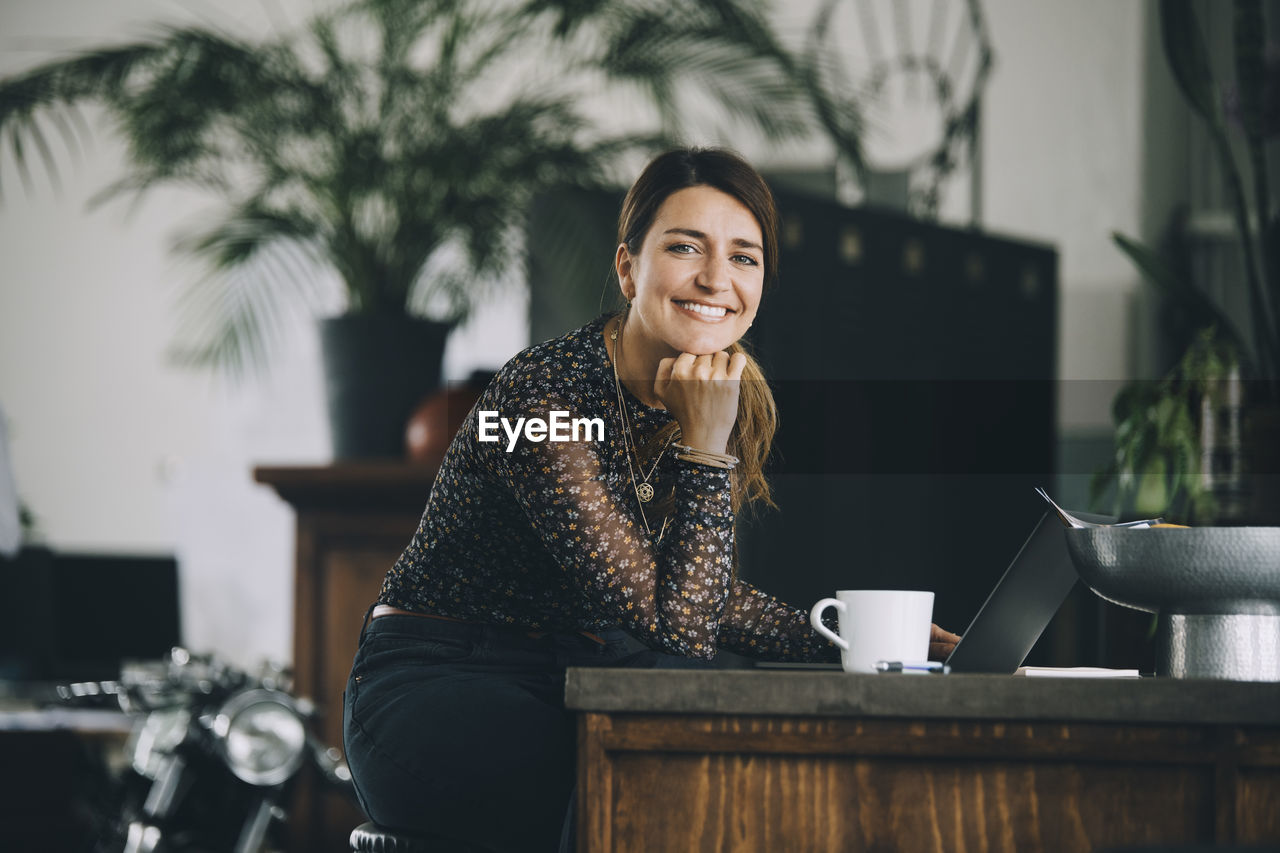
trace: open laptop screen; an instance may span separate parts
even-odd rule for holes
[[[1046,513],[1040,520],[962,636],[945,663],[955,672],[1014,674],[1075,585],[1077,573],[1068,553],[1063,525],[1053,513]],[[1111,520],[1092,516],[1083,516],[1089,520]]]

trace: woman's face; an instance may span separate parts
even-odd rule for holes
[[[637,334],[660,358],[685,352],[701,355],[722,351],[742,337],[754,319],[762,293],[764,276],[764,253],[761,227],[750,210],[734,197],[712,187],[703,185],[682,189],[669,196],[660,207],[636,255],[629,252],[624,244],[617,249],[616,267],[622,291],[633,303],[627,321],[627,334]]]

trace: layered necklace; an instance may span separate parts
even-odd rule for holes
[[[656,491],[650,482],[671,440],[663,444],[647,475],[632,432],[628,411],[624,398],[617,368],[620,352],[620,333],[622,325],[621,317],[609,336],[614,345],[612,364],[613,375],[622,428],[625,455],[632,486],[637,498],[641,517],[647,534],[653,535],[645,510],[645,505],[651,502]],[[665,516],[657,538],[660,541],[665,532],[669,518]],[[638,482],[635,474],[638,467],[641,476]]]

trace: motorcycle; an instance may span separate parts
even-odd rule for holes
[[[287,849],[287,807],[294,784],[307,766],[317,769],[325,783],[351,793],[350,773],[337,750],[325,747],[311,731],[314,704],[292,694],[292,680],[286,668],[266,663],[254,676],[210,655],[196,655],[175,647],[165,660],[125,664],[118,681],[88,682],[59,686],[61,701],[82,705],[114,700],[125,713],[137,717],[124,749],[126,765],[116,778],[118,815],[110,820],[97,849],[103,853],[260,853]]]

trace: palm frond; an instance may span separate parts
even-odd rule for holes
[[[26,148],[29,143],[42,152],[50,150],[39,118],[43,113],[55,114],[69,112],[75,103],[88,99],[104,100],[127,80],[134,71],[153,57],[156,50],[155,45],[143,44],[93,51],[71,59],[50,62],[6,80],[0,88],[0,137],[8,135],[10,149],[25,184],[29,186],[31,178],[26,156]],[[85,129],[66,120],[54,124],[69,146],[80,146]],[[45,159],[46,170],[52,180],[57,180],[57,164]]]
[[[843,84],[836,82],[846,79],[838,54],[831,50],[815,49],[795,60],[792,66],[792,74],[809,99],[817,122],[831,138],[837,149],[858,173],[866,173],[866,162],[862,140],[865,134],[866,122],[861,105],[864,99],[863,93],[844,91]]]
[[[677,94],[683,90],[707,92],[732,117],[762,132],[768,139],[778,141],[797,137],[812,131],[816,109],[811,84],[806,87],[803,66],[781,48],[761,20],[732,1],[698,6],[698,14],[674,17],[660,10],[636,9],[610,23],[604,30],[604,47],[594,61],[610,79],[643,87],[670,125],[683,110]]]
[[[613,12],[619,4],[616,0],[529,0],[518,11],[518,16],[525,19],[533,19],[547,14],[553,18],[552,31],[558,39],[572,38],[580,28],[592,21]]]
[[[184,290],[178,304],[181,345],[171,351],[182,363],[205,366],[219,363],[236,375],[244,375],[266,363],[274,342],[281,340],[290,320],[298,317],[299,306],[318,304],[325,297],[313,271],[322,266],[322,254],[315,240],[315,231],[294,217],[282,215],[252,202],[211,227],[180,236],[174,243],[177,250],[205,260],[210,272],[194,286]]]
[[[208,26],[160,27],[135,42],[77,54],[0,82],[0,139],[28,187],[38,167],[57,179],[56,134],[76,153],[90,137],[78,107],[102,105],[127,144],[126,173],[93,196],[92,205],[122,196],[137,201],[158,186],[196,187],[226,205],[223,219],[175,242],[175,250],[200,260],[212,273],[189,286],[180,301],[185,359],[245,372],[267,355],[292,316],[334,296],[312,285],[320,268],[336,273],[351,311],[418,311],[431,304],[460,315],[489,285],[523,263],[521,225],[531,198],[554,187],[602,185],[626,153],[678,135],[690,105],[681,92],[695,88],[729,117],[778,140],[825,126],[843,150],[856,152],[859,119],[853,99],[830,96],[822,66],[798,60],[780,47],[761,9],[743,0],[358,0],[312,18],[299,32],[253,42]],[[592,80],[641,90],[659,114],[661,130],[641,136],[611,136],[581,114],[579,92],[553,71],[586,69]]]

